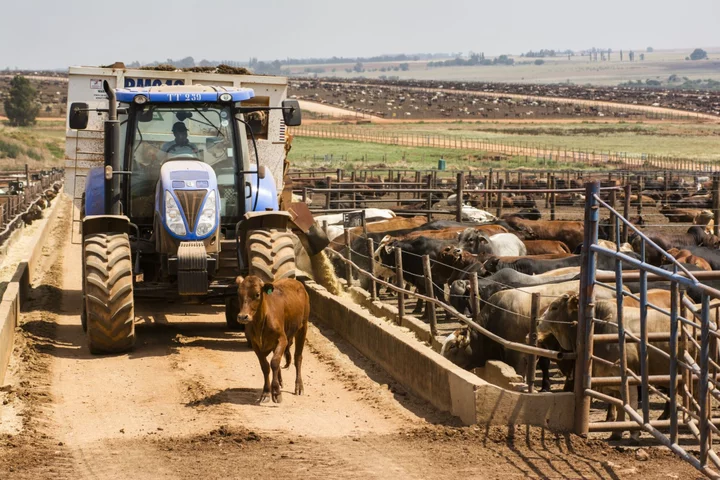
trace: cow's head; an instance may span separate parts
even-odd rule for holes
[[[490,245],[489,238],[487,235],[473,228],[467,228],[459,235],[459,248],[461,249],[477,255],[482,254],[492,254],[492,249]]]
[[[441,348],[441,355],[462,368],[467,368],[472,360],[472,350],[470,346],[470,332],[466,329],[457,329],[445,339]]]
[[[265,295],[271,295],[275,286],[271,283],[266,283],[256,276],[251,275],[245,278],[238,276],[235,281],[238,286],[238,293],[239,311],[237,319],[240,324],[247,324],[252,321],[259,309],[261,309]]]
[[[556,338],[562,349],[569,351],[574,351],[577,334],[577,328],[579,309],[579,297],[577,293],[573,292],[569,292],[564,294],[553,301],[542,316],[539,323],[544,323],[543,328],[538,327],[538,341],[542,341],[547,336],[551,333]]]

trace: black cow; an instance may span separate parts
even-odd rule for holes
[[[501,217],[504,221],[509,218],[519,218],[529,220],[537,220],[541,219],[541,212],[536,208],[525,208],[515,213],[509,214],[505,214]]]
[[[646,232],[645,235],[662,249],[666,251],[672,248],[684,248],[698,246],[704,246],[712,248],[717,248],[720,244],[720,239],[714,235],[706,233],[702,226],[695,225],[689,228],[685,234],[673,234],[662,232]],[[648,262],[654,265],[659,265],[663,256],[656,250],[650,246],[646,246],[646,258]],[[635,252],[640,252],[642,239],[639,235],[634,237],[631,243]]]
[[[528,275],[537,275],[561,268],[576,266],[580,266],[582,261],[582,255],[576,255],[558,259],[542,259],[522,258],[510,262],[506,262],[497,257],[492,257],[485,262],[485,269],[490,273],[497,272],[505,268],[509,268]],[[597,259],[596,268],[602,270],[614,270],[615,266],[615,262],[614,258],[603,255],[596,255]],[[635,270],[635,267],[626,262],[623,262],[623,270]],[[624,254],[639,260],[639,255],[629,252]]]
[[[380,258],[384,266],[390,268],[394,268],[396,264],[394,248],[400,248],[402,252],[402,265],[405,281],[415,286],[418,292],[422,294],[427,295],[434,292],[426,292],[422,256],[428,255],[431,261],[437,259],[439,254],[445,247],[456,244],[456,240],[442,240],[424,237],[417,237],[409,240],[394,240],[380,250]],[[423,301],[419,298],[412,314],[417,314],[421,313],[423,306]],[[436,285],[434,294],[436,298],[443,298],[443,293]]]
[[[685,248],[693,253],[693,255],[700,257],[707,261],[710,265],[713,270],[720,270],[720,250],[715,249],[702,246],[691,246]]]

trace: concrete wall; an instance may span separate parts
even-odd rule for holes
[[[20,313],[20,308],[27,298],[30,286],[30,282],[37,268],[45,241],[55,222],[57,217],[58,206],[62,199],[59,195],[53,201],[51,206],[43,212],[43,219],[34,221],[43,223],[41,227],[35,231],[29,244],[34,245],[21,260],[17,268],[0,300],[0,387],[3,383],[13,348],[15,330],[18,324]]]
[[[574,411],[574,396],[569,393],[525,394],[502,389],[453,364],[413,336],[400,329],[392,322],[379,318],[383,310],[392,318],[391,306],[374,305],[375,314],[355,303],[348,297],[343,299],[331,294],[321,286],[308,279],[302,279],[310,296],[313,318],[336,331],[364,355],[378,364],[402,385],[440,410],[449,412],[458,417],[466,424],[490,424],[495,425],[526,424],[546,427],[558,431],[572,430],[573,415],[567,414]],[[363,294],[353,291],[354,298]]]

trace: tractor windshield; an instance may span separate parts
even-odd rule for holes
[[[217,175],[222,217],[236,217],[239,213],[235,183],[235,170],[236,166],[231,111],[230,107],[214,104],[151,104],[140,107],[136,113],[135,130],[130,159],[131,176],[130,207],[130,216],[143,224],[145,219],[152,221],[155,190],[162,164],[175,159],[198,160],[211,166]]]

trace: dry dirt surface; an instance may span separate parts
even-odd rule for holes
[[[638,460],[633,450],[535,428],[517,427],[493,428],[457,426],[456,420],[438,412],[403,389],[378,368],[329,331],[311,325],[304,363],[305,396],[297,397],[287,390],[295,371],[287,370],[283,404],[257,404],[262,380],[256,356],[248,349],[243,334],[225,330],[223,312],[218,308],[147,305],[138,309],[138,345],[130,354],[98,357],[89,355],[80,324],[81,275],[79,246],[70,244],[70,208],[67,200],[44,250],[43,262],[22,315],[8,376],[0,391],[0,479],[67,479],[390,478],[612,478],[697,478],[699,473],[663,449],[649,448],[649,461]]]

